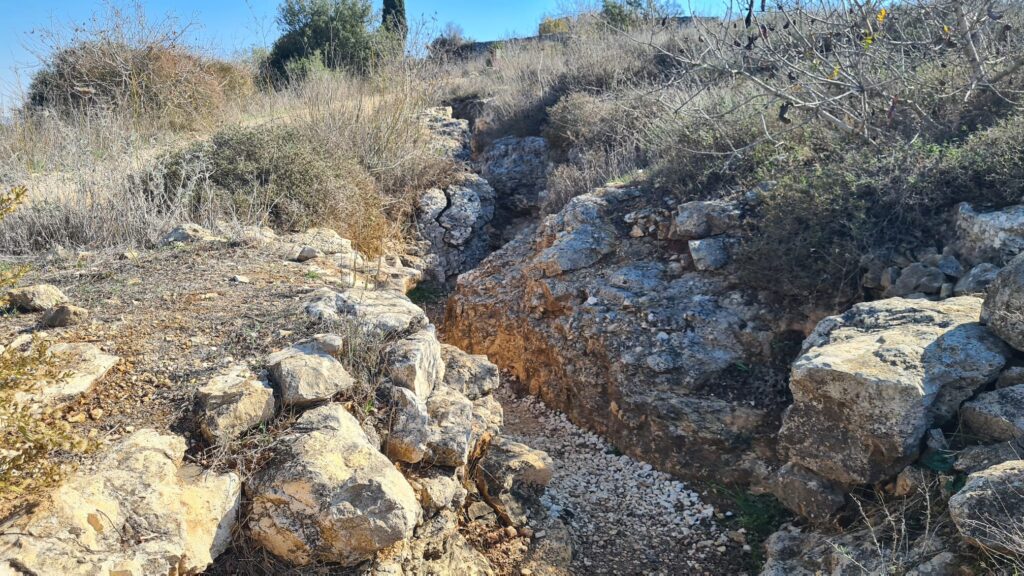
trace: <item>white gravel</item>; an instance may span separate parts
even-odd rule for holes
[[[554,476],[542,501],[549,511],[563,520],[571,532],[575,551],[573,565],[575,574],[736,574],[737,556],[745,553],[741,534],[729,532],[716,524],[716,510],[683,483],[666,474],[653,469],[651,465],[620,454],[602,438],[572,424],[564,414],[551,410],[534,397],[516,398],[504,390],[500,398],[505,410],[504,435],[546,452],[554,459]]]

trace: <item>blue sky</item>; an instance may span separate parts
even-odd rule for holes
[[[34,70],[40,43],[32,31],[84,22],[97,13],[102,13],[107,4],[125,5],[129,0],[0,0],[0,111],[12,105],[18,100],[19,85],[24,86]],[[279,0],[143,0],[149,19],[161,19],[171,14],[183,22],[194,22],[193,39],[203,46],[210,46],[219,55],[230,55],[255,46],[269,46],[277,36],[275,17]],[[405,0],[410,22],[424,22],[438,29],[448,22],[458,23],[472,39],[485,40],[532,34],[543,15],[556,13],[563,4],[560,0],[483,1],[479,0]],[[710,0],[696,3],[706,5],[722,1]],[[378,8],[382,0],[374,0]]]

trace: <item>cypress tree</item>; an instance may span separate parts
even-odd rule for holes
[[[397,35],[404,41],[407,37],[408,29],[404,0],[384,0],[382,23],[385,29]]]

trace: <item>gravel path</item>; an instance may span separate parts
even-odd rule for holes
[[[701,496],[667,474],[654,470],[651,465],[617,453],[612,446],[596,435],[573,425],[564,414],[553,411],[534,397],[518,398],[503,390],[500,398],[505,410],[504,435],[546,452],[554,459],[554,476],[542,501],[549,511],[563,520],[571,532],[574,546],[573,573],[578,574],[657,575],[740,574],[749,550],[743,543],[743,535],[717,526],[715,508],[701,500]]]

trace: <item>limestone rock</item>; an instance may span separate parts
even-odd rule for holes
[[[182,576],[201,573],[228,546],[240,503],[241,480],[234,473],[214,474],[182,463],[186,447],[183,439],[149,430],[142,430],[120,441],[91,472],[80,471],[67,480],[49,498],[49,502],[0,537],[0,574],[58,574],[70,576],[149,576],[154,574]]]
[[[270,552],[288,562],[301,566],[317,561],[330,562],[351,566],[371,558],[380,550],[412,536],[422,513],[413,489],[392,463],[371,444],[356,419],[339,405],[328,405],[307,412],[298,421],[292,433],[283,440],[282,453],[258,474],[245,489],[252,502],[249,530],[252,537]]]
[[[905,297],[915,293],[938,294],[946,280],[946,275],[938,268],[921,263],[914,263],[903,270],[895,284],[886,292],[886,296],[893,297]]]
[[[954,295],[958,296],[969,295],[984,295],[991,284],[995,279],[1001,269],[999,267],[989,263],[981,263],[974,267],[965,275],[958,280],[954,287]]]
[[[305,232],[293,235],[287,237],[287,241],[308,247],[316,252],[329,255],[339,254],[348,255],[353,255],[356,251],[353,246],[351,241],[340,236],[336,231],[325,228],[311,228]]]
[[[301,263],[316,259],[324,255],[320,251],[310,246],[297,246],[295,251],[291,258],[293,261]]]
[[[503,437],[496,437],[488,446],[485,454],[478,464],[477,475],[478,485],[484,487],[487,494],[496,495],[506,492],[545,488],[551,480],[553,472],[553,460],[544,452]]]
[[[731,242],[730,238],[720,237],[709,238],[689,241],[688,245],[694,264],[697,269],[702,271],[717,270],[726,266],[731,260],[730,250]]]
[[[1016,385],[980,394],[974,399],[964,404],[961,409],[962,420],[968,432],[982,440],[989,441],[1008,441],[1024,437],[1024,385]]]
[[[681,204],[676,211],[669,234],[669,238],[686,240],[699,239],[720,235],[736,228],[739,222],[740,212],[736,204],[729,202],[717,201],[697,201]]]
[[[387,437],[386,450],[388,457],[394,460],[410,463],[417,463],[423,459],[431,433],[428,413],[426,405],[415,393],[405,388],[394,386],[392,390],[394,415],[392,419],[390,432]]]
[[[790,460],[842,484],[870,484],[897,474],[917,456],[924,433],[934,424],[940,424],[955,414],[958,406],[978,389],[996,378],[1006,361],[1007,348],[977,322],[981,302],[978,298],[962,297],[939,301],[893,299],[858,304],[843,315],[824,319],[805,342],[802,354],[794,363],[790,385],[794,399],[780,432],[780,441]]]
[[[427,399],[436,386],[443,381],[445,374],[445,363],[441,355],[441,346],[436,337],[435,330],[431,326],[395,343],[389,351],[388,372],[394,384],[413,391],[419,399]]]
[[[419,476],[412,481],[413,486],[417,493],[420,502],[427,515],[433,515],[447,509],[457,509],[462,506],[468,493],[457,477],[447,472],[436,469],[429,469],[424,476]]]
[[[1016,460],[1003,463],[971,474],[963,488],[949,500],[950,515],[964,539],[974,545],[1001,553],[1020,554],[1024,552],[1020,536],[1024,523],[1021,518],[1024,511],[1024,461]]]
[[[352,288],[339,292],[326,288],[315,291],[307,302],[305,309],[307,315],[315,321],[336,323],[344,321],[355,321],[363,331],[377,335],[389,335],[398,334],[414,329],[425,327],[427,323],[425,313],[405,296],[392,291]]]
[[[843,491],[830,481],[799,465],[788,463],[775,472],[769,483],[769,489],[776,498],[790,510],[814,522],[825,522],[846,503]]]
[[[954,469],[967,474],[971,474],[1008,461],[1024,459],[1024,447],[1019,439],[988,445],[970,446],[965,448],[958,454],[954,463]]]
[[[184,244],[206,242],[220,242],[225,240],[221,237],[217,236],[208,230],[196,224],[190,223],[176,227],[172,230],[160,240],[159,245],[162,247],[174,244]]]
[[[103,352],[93,344],[83,343],[64,343],[51,346],[48,351],[53,358],[55,364],[61,371],[62,377],[54,381],[47,381],[27,392],[17,392],[15,398],[19,403],[38,402],[45,404],[59,404],[68,402],[88,392],[119,362],[120,358]]]
[[[1008,207],[998,211],[983,213],[976,212],[968,203],[962,203],[957,208],[955,223],[960,250],[973,263],[992,261],[998,264],[1008,261],[1024,250],[1024,206],[1018,205]]]
[[[995,280],[989,286],[982,315],[982,321],[987,324],[992,331],[1016,349],[1024,351],[1024,255],[1014,259],[998,273]]]
[[[493,576],[498,573],[479,550],[469,544],[459,531],[460,523],[456,511],[445,510],[423,522],[417,530],[413,538],[398,545],[383,558],[378,559],[368,570],[368,576],[418,576],[423,575],[452,576]]]
[[[483,355],[471,355],[454,346],[442,344],[441,352],[445,365],[444,384],[462,393],[469,399],[474,401],[489,394],[498,388],[500,384],[500,377],[498,368]]]
[[[277,352],[268,357],[267,362],[272,380],[280,390],[283,406],[302,406],[330,399],[338,394],[349,390],[355,385],[355,381],[338,360],[311,342],[294,346]]]
[[[89,314],[88,310],[69,304],[63,304],[49,310],[43,315],[42,320],[43,325],[54,328],[71,326],[81,324],[87,319]]]
[[[11,304],[22,311],[31,312],[45,311],[68,302],[68,298],[57,287],[47,284],[42,284],[21,288],[13,289],[7,292],[7,298]]]
[[[495,213],[496,193],[487,181],[474,174],[468,173],[460,176],[456,182],[444,189],[431,189],[420,196],[418,203],[418,219],[417,224],[420,235],[429,245],[429,252],[436,260],[431,273],[435,281],[442,283],[452,277],[476,266],[490,251],[490,242],[486,228],[492,222]]]
[[[506,209],[516,213],[529,212],[537,207],[539,194],[546,188],[546,177],[548,157],[548,146],[545,139],[537,137],[528,137],[522,138],[510,136],[494,141],[481,155],[481,174],[499,194],[500,201],[504,204]]]
[[[266,382],[258,378],[245,366],[233,366],[210,380],[208,384],[200,388],[197,393],[201,413],[200,420],[200,429],[206,439],[213,443],[225,444],[250,429],[273,418],[275,411],[275,403],[273,391]]]
[[[589,267],[611,252],[614,246],[615,231],[602,214],[605,203],[595,196],[584,195],[573,198],[561,212],[546,219],[541,230],[541,235],[552,239],[551,243],[534,258],[532,266],[548,277],[558,276],[568,272]]]
[[[439,466],[458,467],[466,464],[473,448],[473,434],[474,422],[473,403],[460,393],[444,386],[440,386],[435,389],[426,402],[431,422],[431,436],[427,443],[428,451],[425,462]]]

